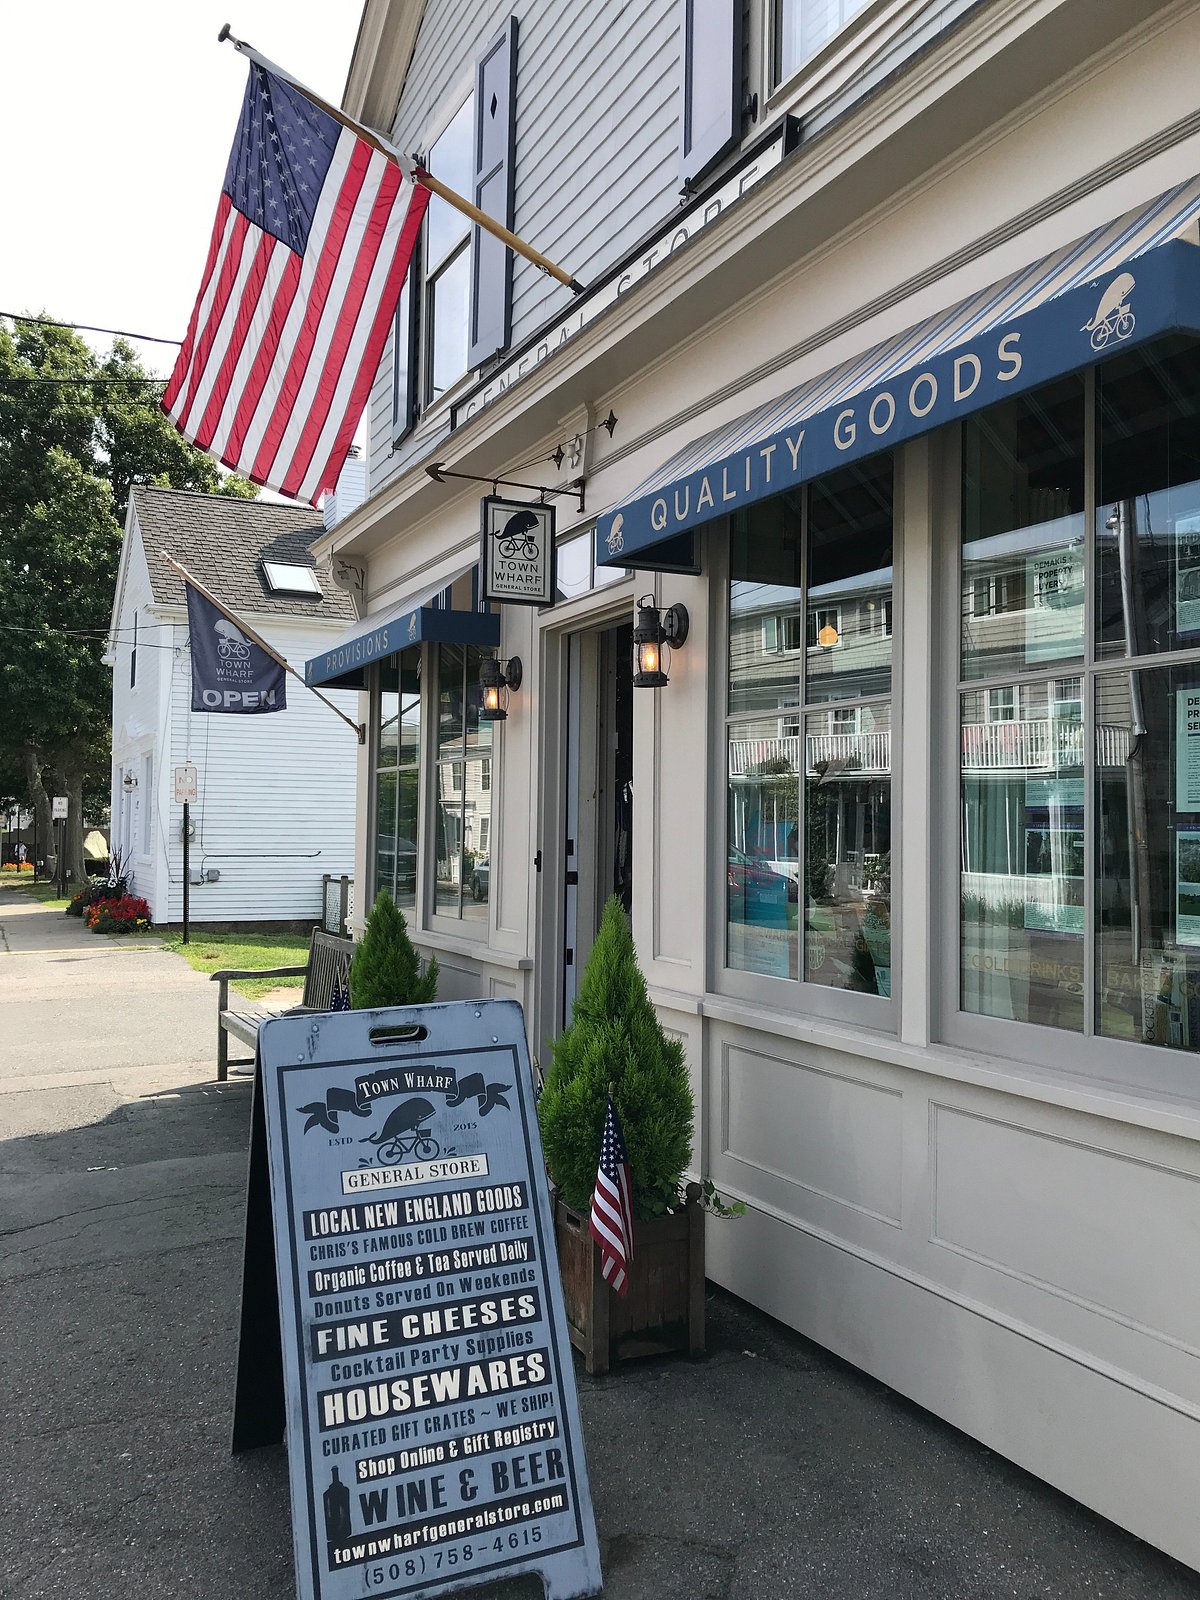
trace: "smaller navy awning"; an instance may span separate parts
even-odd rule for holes
[[[680,565],[680,545],[690,529],[924,433],[982,407],[1171,332],[1200,333],[1200,249],[1194,241],[1200,206],[1200,178],[1194,178],[1018,272],[688,445],[597,522],[595,552],[598,564],[663,570]]]
[[[449,593],[445,584],[414,598],[410,597],[389,609],[362,618],[326,650],[305,663],[305,681],[308,685],[347,688],[365,688],[365,667],[411,645],[428,642],[497,647],[500,642],[500,616],[491,612],[454,610],[441,603]]]

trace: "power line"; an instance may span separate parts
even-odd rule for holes
[[[68,385],[73,384],[89,386],[110,383],[138,384],[165,387],[168,379],[133,375],[126,376],[58,377],[26,376],[22,375],[0,375],[0,384],[39,384]]]
[[[78,324],[0,311],[0,316],[15,322],[22,322],[34,325],[100,333],[134,340],[179,346],[183,342],[177,339],[169,339],[90,325]]]

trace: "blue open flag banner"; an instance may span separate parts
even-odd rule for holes
[[[192,671],[192,710],[205,713],[254,714],[286,710],[286,669],[190,584],[185,584],[189,622]]]

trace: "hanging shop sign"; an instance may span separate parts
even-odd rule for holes
[[[481,500],[481,597],[484,601],[545,607],[553,604],[555,597],[555,508],[548,504],[528,504],[493,495]]]
[[[255,1087],[234,1449],[287,1437],[298,1597],[302,1600],[440,1597],[483,1582],[536,1571],[559,1600],[599,1593],[599,1557],[523,1017],[515,1001],[482,1002],[275,1018],[261,1026]]]

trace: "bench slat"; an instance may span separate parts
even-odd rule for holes
[[[301,1006],[292,1009],[296,1011],[324,1012],[330,1009],[335,985],[347,989],[353,946],[352,940],[313,928],[306,965],[287,968],[246,971],[223,970],[210,976],[220,980],[218,1018],[218,1047],[217,1076],[219,1081],[226,1080],[230,1064],[227,1037],[231,1035],[247,1045],[255,1045],[259,1027],[273,1012],[232,1012],[227,1005],[229,980],[235,978],[257,978],[303,975],[305,979]]]

